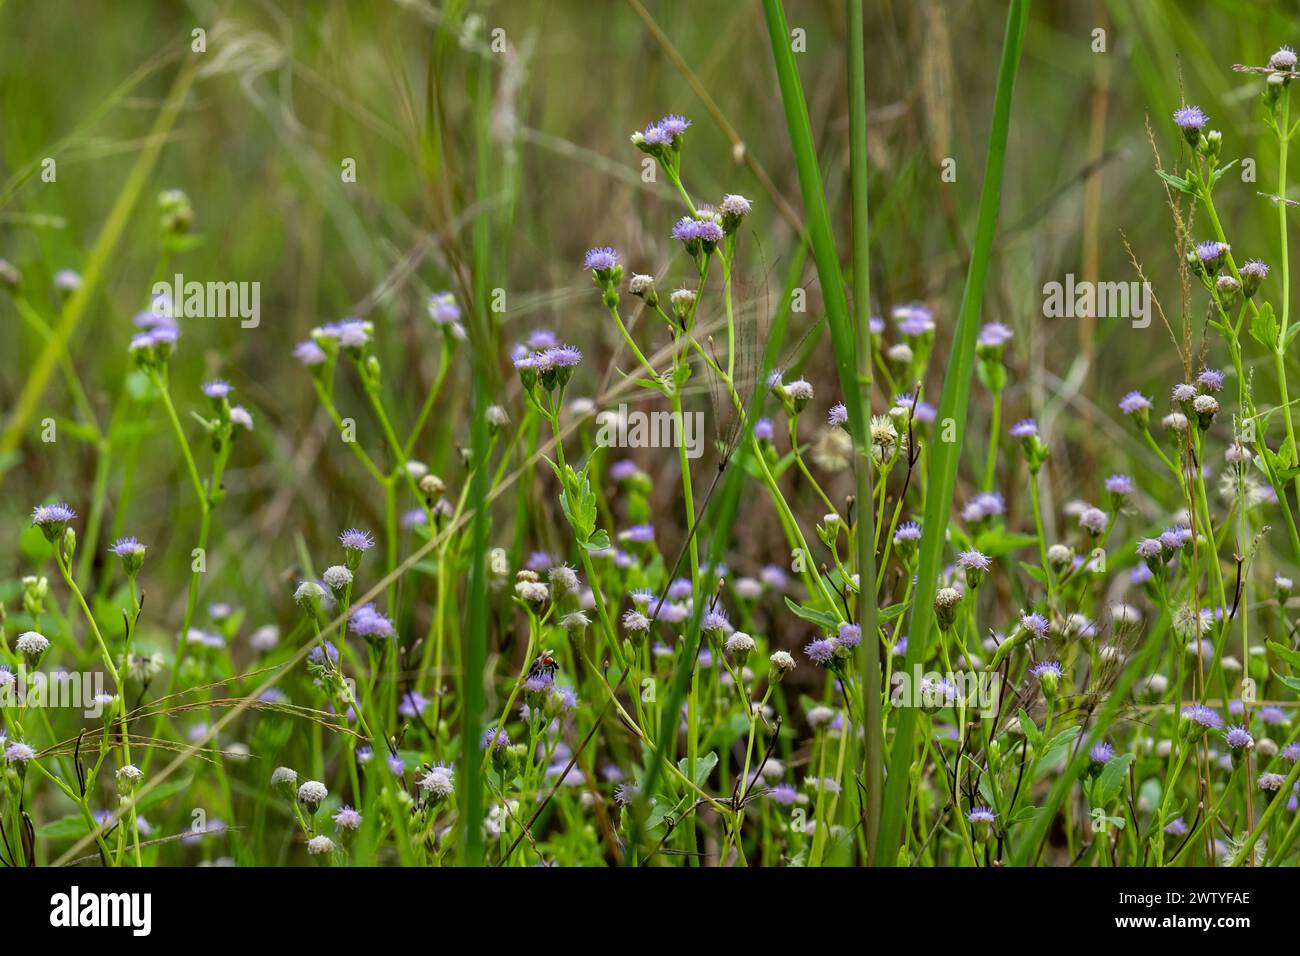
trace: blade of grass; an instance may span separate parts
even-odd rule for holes
[[[484,854],[481,822],[484,816],[482,761],[483,752],[479,745],[482,711],[485,704],[485,673],[488,615],[487,593],[489,509],[485,506],[489,471],[486,462],[480,462],[471,479],[470,500],[476,503],[471,529],[470,566],[467,624],[464,635],[464,677],[461,739],[465,771],[461,776],[462,788],[458,817],[462,865],[482,866]],[[472,228],[475,345],[473,351],[473,412],[470,446],[479,455],[488,447],[487,409],[491,402],[489,357],[493,355],[487,303],[489,291],[490,225],[486,211],[475,218]],[[490,150],[489,132],[491,99],[489,59],[479,58],[476,99],[477,127],[477,162],[476,185],[480,197],[489,194]]]
[[[858,606],[859,622],[864,639],[859,646],[859,668],[863,676],[862,692],[865,729],[865,824],[868,866],[874,863],[883,777],[883,730],[881,722],[880,643],[875,639],[877,624],[877,594],[874,584],[876,579],[873,474],[868,439],[872,384],[872,361],[870,323],[870,269],[864,33],[862,0],[847,0],[849,29],[848,38],[851,205],[852,215],[853,321],[857,337],[857,390],[842,382],[845,394],[859,396],[863,443],[857,462],[858,538],[858,571],[862,585]]]
[[[868,429],[870,405],[869,278],[866,160],[866,123],[861,0],[847,0],[850,25],[848,38],[853,228],[856,338],[848,310],[847,299],[807,107],[789,39],[789,32],[780,0],[765,0],[764,7],[783,104],[807,216],[807,224],[830,330],[838,375],[855,448],[859,580],[863,582],[857,607],[863,635],[859,663],[864,675],[863,695],[867,729],[866,789],[869,845],[873,842],[883,758],[879,717],[880,668],[877,642],[870,637],[876,633],[875,590],[867,584],[875,580],[874,535]]]
[[[954,496],[956,476],[969,406],[977,333],[987,272],[996,231],[1014,85],[1026,28],[1028,0],[1011,0],[999,70],[973,249],[937,416],[939,423],[954,423],[956,441],[934,443],[930,450],[927,490],[915,596],[911,613],[908,648],[903,673],[909,673],[927,658],[937,578],[941,566],[948,517]],[[916,708],[900,708],[891,757],[892,770],[886,782],[877,847],[877,864],[896,865],[900,846],[916,719]]]

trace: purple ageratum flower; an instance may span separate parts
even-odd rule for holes
[[[146,546],[142,544],[133,536],[118,538],[108,550],[112,553],[121,558],[134,557],[144,552]]]
[[[1176,526],[1164,530],[1160,536],[1160,542],[1167,551],[1178,551],[1191,542],[1193,535],[1189,527]]]
[[[349,624],[349,632],[364,638],[393,638],[396,633],[395,628],[391,620],[375,609],[373,603],[367,603],[353,610],[350,615]]]
[[[313,663],[319,664],[323,663],[327,655],[330,662],[337,662],[339,656],[337,647],[331,641],[325,641],[323,650],[321,645],[314,646],[308,655],[308,660]]]
[[[1121,474],[1114,474],[1107,478],[1104,484],[1107,491],[1113,495],[1126,497],[1132,495],[1135,490],[1135,485],[1131,477]]]
[[[847,423],[848,419],[848,415],[846,407],[843,403],[836,403],[830,409],[828,415],[828,423],[832,426],[841,426]]]
[[[628,459],[623,459],[610,466],[609,475],[612,480],[616,482],[621,482],[631,478],[637,474],[639,469],[635,461]]]
[[[556,368],[569,368],[576,367],[581,361],[583,353],[573,346],[564,345],[547,349],[540,354],[540,368],[544,370]]]
[[[756,421],[754,425],[754,437],[759,440],[772,440],[774,433],[774,427],[771,419],[764,417]]]
[[[900,544],[906,542],[915,542],[921,540],[922,532],[919,524],[913,521],[905,521],[896,528],[894,536],[894,544]]]
[[[980,806],[972,809],[968,814],[968,822],[976,826],[991,825],[995,820],[995,815],[993,811],[987,807]]]
[[[1261,708],[1258,713],[1259,720],[1266,725],[1279,726],[1287,724],[1288,720],[1284,711],[1279,707],[1275,705],[1268,705]]]
[[[923,306],[917,305],[909,305],[896,310],[894,314],[898,322],[898,329],[902,335],[913,338],[920,337],[934,330],[935,325],[931,311]]]
[[[38,505],[32,510],[31,524],[40,528],[47,540],[53,542],[58,536],[62,535],[68,523],[76,517],[76,513],[66,504]]]
[[[527,347],[532,350],[543,351],[547,349],[559,347],[561,344],[554,333],[546,329],[537,329],[530,333],[527,339]]]
[[[1203,704],[1195,703],[1183,709],[1182,717],[1210,730],[1217,730],[1222,728],[1224,723],[1223,718],[1214,710]]]
[[[693,122],[677,114],[670,114],[659,120],[658,127],[672,137],[677,137],[683,135]]]
[[[1208,116],[1197,106],[1190,106],[1186,105],[1173,112],[1173,121],[1181,129],[1185,131],[1198,132],[1208,123]]]
[[[1218,392],[1222,390],[1224,383],[1224,377],[1221,371],[1207,368],[1201,371],[1197,378],[1197,384],[1207,392]]]
[[[216,400],[227,398],[233,389],[227,381],[220,379],[215,379],[203,384],[202,391],[204,395],[211,399]]]
[[[838,633],[838,640],[841,646],[848,648],[853,648],[859,645],[862,639],[862,631],[860,625],[853,623],[844,623],[839,626]]]
[[[957,557],[957,566],[963,569],[973,569],[986,572],[991,570],[991,560],[984,554],[972,549],[960,552]]]
[[[1013,332],[1009,326],[999,322],[990,322],[981,327],[976,345],[985,348],[999,348],[1004,346],[1013,338]]]
[[[630,527],[618,533],[619,541],[634,543],[653,543],[655,539],[655,528],[649,524],[639,524]]]
[[[1063,670],[1059,662],[1051,660],[1045,660],[1037,663],[1030,668],[1029,673],[1041,682],[1044,677],[1051,677],[1059,680],[1063,675]]]
[[[346,530],[339,535],[339,540],[345,550],[363,552],[372,548],[375,542],[373,536],[370,532],[353,528]]]
[[[804,652],[812,661],[820,666],[826,666],[834,659],[837,645],[833,639],[822,638],[809,642],[804,648]]]
[[[1130,573],[1130,583],[1135,586],[1140,586],[1150,581],[1154,578],[1154,574],[1145,562],[1140,562]]]
[[[1144,560],[1158,558],[1163,553],[1164,547],[1161,541],[1156,538],[1145,538],[1138,542],[1136,549],[1137,555]]]
[[[1260,790],[1273,792],[1281,790],[1284,784],[1286,779],[1285,775],[1278,773],[1262,773],[1258,778],[1257,784]]]
[[[1240,266],[1239,271],[1242,276],[1257,283],[1266,278],[1269,272],[1269,266],[1260,260],[1254,259],[1248,259]]]
[[[1037,638],[1045,638],[1049,631],[1050,625],[1046,618],[1037,612],[1029,613],[1021,612],[1020,627]]]
[[[1128,392],[1119,402],[1119,408],[1123,413],[1131,415],[1150,410],[1152,406],[1151,401],[1137,390]]]
[[[783,806],[788,806],[794,804],[798,798],[798,791],[793,785],[786,783],[781,783],[767,791],[767,797],[776,803]]]
[[[1093,763],[1100,764],[1104,764],[1113,759],[1115,753],[1112,745],[1108,742],[1102,741],[1093,746],[1089,752],[1090,759]]]
[[[504,749],[510,746],[510,740],[506,731],[503,726],[499,731],[496,728],[490,727],[483,733],[481,740],[481,747],[486,750],[494,748]]]
[[[1206,265],[1214,265],[1229,251],[1229,245],[1215,240],[1207,240],[1198,243],[1195,250],[1197,260]]]
[[[644,142],[651,145],[661,145],[666,146],[671,144],[672,138],[671,134],[658,123],[647,124],[643,132]]]
[[[328,361],[328,356],[316,341],[310,339],[298,343],[293,349],[293,357],[304,365],[309,367],[321,365]]]
[[[413,719],[423,714],[431,703],[429,699],[414,691],[408,691],[402,698],[397,711],[403,716]]]
[[[1078,519],[1080,527],[1095,535],[1099,535],[1105,532],[1108,522],[1108,518],[1105,512],[1095,507],[1089,507],[1081,512]]]
[[[1175,837],[1182,837],[1187,835],[1189,828],[1181,816],[1167,824],[1164,828],[1164,832],[1168,835]]]
[[[462,313],[453,293],[449,291],[432,292],[428,305],[428,312],[431,319],[438,325],[448,325],[453,324],[460,320]]]
[[[1009,433],[1013,438],[1026,439],[1038,435],[1038,427],[1035,420],[1031,419],[1026,419],[1018,422],[1011,426]]]
[[[584,260],[583,269],[598,272],[607,272],[615,268],[619,261],[619,254],[611,247],[596,247],[587,251]]]
[[[1281,755],[1284,760],[1293,763],[1300,759],[1300,742],[1293,742],[1286,747],[1281,751]]]
[[[882,335],[886,326],[883,318],[877,315],[873,315],[869,317],[869,332],[873,335]]]
[[[1255,741],[1244,725],[1231,725],[1224,731],[1224,739],[1228,747],[1235,750],[1252,747]]]
[[[707,632],[728,632],[731,627],[726,610],[720,606],[712,607],[703,615],[701,629]]]

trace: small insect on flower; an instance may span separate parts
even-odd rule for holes
[[[797,665],[793,656],[785,651],[775,651],[770,655],[769,660],[773,680],[780,681],[787,674],[794,670]]]

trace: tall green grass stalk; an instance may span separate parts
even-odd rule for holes
[[[878,783],[881,778],[880,683],[879,646],[872,636],[876,633],[875,580],[874,537],[869,439],[870,383],[869,305],[865,105],[862,42],[862,13],[860,0],[848,0],[850,27],[849,33],[851,156],[854,239],[855,316],[859,326],[856,341],[849,315],[846,293],[819,167],[810,119],[789,40],[789,32],[780,0],[765,0],[764,7],[780,89],[807,217],[807,227],[824,300],[841,388],[856,452],[857,498],[856,514],[859,574],[862,582],[858,609],[864,638],[859,651],[863,680],[864,710],[867,727],[867,780],[868,834],[873,830],[870,810],[878,801]],[[859,355],[859,343],[866,340],[866,348]]]
[[[915,595],[910,617],[909,642],[904,668],[909,673],[926,659],[934,616],[933,605],[969,407],[976,343],[985,283],[997,226],[1013,91],[1028,17],[1029,0],[1011,0],[999,70],[973,249],[936,421],[955,424],[956,441],[932,443]],[[909,707],[900,709],[891,756],[892,772],[886,781],[877,846],[877,864],[892,865],[899,862],[917,710]]]

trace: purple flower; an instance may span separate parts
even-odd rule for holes
[[[957,557],[957,566],[963,569],[973,569],[988,572],[991,568],[991,560],[985,555],[973,549],[960,552]]]
[[[1227,244],[1214,240],[1208,240],[1198,243],[1195,250],[1196,256],[1204,265],[1215,265],[1227,252],[1229,248]]]
[[[67,504],[39,505],[32,510],[32,524],[37,526],[44,527],[52,525],[65,525],[76,517],[75,513]]]
[[[1215,730],[1222,728],[1224,722],[1221,716],[1214,710],[1200,703],[1195,703],[1183,709],[1182,714],[1183,718],[1195,723],[1204,728]]]
[[[826,666],[834,659],[837,646],[834,640],[822,638],[809,642],[804,648],[804,653],[815,663],[821,666]]]
[[[531,332],[527,339],[527,347],[532,350],[544,351],[544,350],[557,347],[561,344],[553,332],[545,329],[538,329]]]
[[[774,434],[774,427],[771,419],[764,417],[755,422],[753,431],[755,439],[772,441]]]
[[[1082,511],[1078,519],[1081,527],[1095,535],[1099,535],[1105,532],[1108,522],[1108,518],[1105,512],[1095,507],[1089,507]]]
[[[1112,745],[1107,742],[1103,741],[1093,746],[1088,753],[1091,761],[1098,764],[1104,764],[1110,761],[1114,756],[1114,749]]]
[[[121,558],[135,557],[144,553],[146,546],[142,544],[133,536],[118,538],[108,550],[114,554]]]
[[[1227,728],[1224,733],[1224,738],[1227,746],[1235,750],[1245,748],[1253,747],[1254,741],[1251,735],[1243,725],[1232,725]]]
[[[836,403],[830,409],[828,415],[828,423],[832,426],[841,426],[847,423],[848,419],[848,415],[846,407],[843,403]]]
[[[838,633],[838,640],[841,646],[848,648],[853,648],[859,645],[862,639],[862,631],[860,626],[855,623],[844,623],[839,626]]]
[[[649,524],[640,524],[629,527],[618,534],[619,541],[634,543],[653,543],[655,539],[655,531],[653,526]]]
[[[798,798],[798,791],[794,786],[786,783],[782,783],[774,787],[767,792],[767,797],[782,806],[788,806],[794,804]]]
[[[984,826],[991,825],[995,820],[995,815],[993,811],[987,807],[980,806],[972,809],[968,814],[968,822],[974,826]]]
[[[703,616],[701,626],[705,632],[728,632],[731,628],[727,613],[721,606],[715,606],[707,611]]]
[[[1030,668],[1029,673],[1041,682],[1046,677],[1057,679],[1059,680],[1063,675],[1063,670],[1059,662],[1051,660],[1045,660],[1037,663]]]
[[[1189,828],[1181,816],[1167,824],[1164,828],[1164,832],[1168,835],[1175,837],[1183,837],[1189,832]]]
[[[367,603],[353,610],[350,615],[349,624],[349,632],[364,638],[393,638],[396,632],[392,621],[374,608],[373,603]]]
[[[430,704],[430,700],[415,691],[408,691],[402,698],[398,708],[400,714],[409,718],[415,718],[423,714]]]
[[[658,126],[672,137],[677,137],[683,135],[688,128],[692,125],[691,121],[677,114],[669,114],[659,121]]]
[[[328,356],[316,341],[308,339],[298,343],[293,350],[293,357],[306,366],[315,366],[323,364],[328,361]]]
[[[905,521],[896,528],[894,536],[895,545],[905,542],[915,542],[921,539],[922,533],[919,524],[914,521]]]
[[[989,349],[996,349],[1004,346],[1013,338],[1013,333],[1010,327],[1000,322],[992,322],[984,325],[980,330],[977,342],[977,346]]]
[[[1149,411],[1152,406],[1151,401],[1138,391],[1134,390],[1127,393],[1119,402],[1119,408],[1123,413],[1131,415],[1144,411]]]
[[[1144,559],[1151,559],[1160,557],[1164,549],[1162,542],[1158,539],[1154,538],[1146,538],[1139,541],[1136,547],[1136,552],[1139,557]]]
[[[1173,551],[1178,551],[1191,542],[1193,535],[1190,528],[1178,526],[1164,530],[1160,536],[1160,541],[1166,550]]]
[[[1259,710],[1258,715],[1261,722],[1268,725],[1277,726],[1285,725],[1288,721],[1284,711],[1279,707],[1275,705],[1266,705]]]
[[[503,749],[510,746],[510,740],[506,731],[503,726],[499,731],[495,728],[489,727],[483,734],[481,740],[481,748],[489,750],[493,748]]]
[[[1248,259],[1240,266],[1239,271],[1243,278],[1251,280],[1257,283],[1266,278],[1269,272],[1269,266],[1265,263],[1256,259]]]
[[[618,253],[611,247],[597,247],[588,250],[585,256],[583,268],[600,273],[609,271],[615,268],[619,261]]]
[[[656,145],[669,145],[672,140],[671,134],[660,125],[652,123],[646,126],[643,133],[644,140],[647,144]]]
[[[211,399],[216,400],[227,398],[233,389],[227,381],[220,379],[216,379],[202,384],[202,390],[204,395]]]
[[[1029,613],[1021,612],[1020,627],[1037,638],[1046,638],[1050,625],[1046,618],[1037,612]]]
[[[577,366],[582,358],[582,353],[575,347],[566,345],[546,349],[541,355],[541,361],[543,369],[560,368],[571,368]]]
[[[1173,112],[1173,120],[1178,127],[1184,131],[1199,132],[1208,122],[1208,116],[1197,106],[1184,106]]]
[[[1224,383],[1224,377],[1221,371],[1206,368],[1202,370],[1198,376],[1197,383],[1207,392],[1218,392],[1222,390]]]
[[[1015,438],[1025,439],[1033,437],[1038,434],[1038,427],[1036,423],[1033,419],[1026,419],[1018,422],[1009,428],[1009,434]]]
[[[1132,495],[1135,490],[1135,485],[1131,477],[1121,474],[1114,474],[1107,478],[1104,484],[1107,491],[1113,495],[1125,497]]]
[[[353,528],[346,530],[339,535],[339,540],[346,551],[365,552],[374,546],[374,536],[369,532]]]

